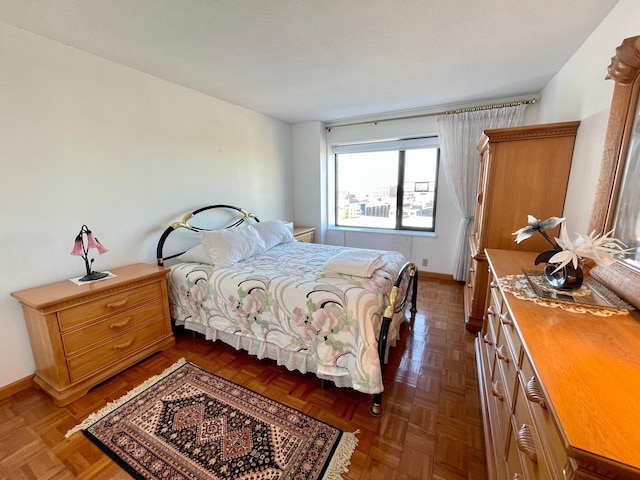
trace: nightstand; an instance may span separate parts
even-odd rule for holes
[[[94,386],[154,353],[169,348],[175,344],[171,324],[165,279],[168,269],[148,264],[136,264],[111,270],[115,277],[80,285],[67,280],[15,292],[10,295],[21,302],[36,365],[34,382],[54,399],[57,406],[64,406],[83,396]]]
[[[314,243],[314,237],[315,227],[294,227],[293,235],[296,240],[301,242]]]

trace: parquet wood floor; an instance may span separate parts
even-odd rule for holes
[[[385,373],[384,416],[376,418],[367,413],[372,397],[328,384],[322,389],[316,377],[289,371],[270,361],[260,360],[221,344],[214,344],[187,333],[179,333],[174,348],[153,356],[91,390],[89,394],[64,408],[58,408],[45,394],[33,387],[0,401],[0,479],[130,479],[126,473],[79,432],[65,440],[65,432],[109,401],[115,400],[151,376],[157,374],[182,357],[210,371],[295,408],[346,431],[359,430],[359,442],[345,480],[438,480],[483,479],[487,477],[473,347],[473,335],[465,331],[463,317],[463,287],[457,283],[421,278],[419,289],[418,311],[412,331],[406,323],[402,329],[402,340],[393,348]]]

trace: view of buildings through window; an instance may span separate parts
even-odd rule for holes
[[[336,225],[345,226],[389,229],[434,230],[439,152],[437,147],[401,150],[373,151],[350,153],[340,153],[336,155]]]

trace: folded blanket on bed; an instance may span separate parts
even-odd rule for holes
[[[371,277],[375,270],[384,266],[383,256],[381,252],[373,250],[359,249],[344,251],[337,254],[330,258],[325,264],[323,268],[325,272],[339,273],[362,277]]]

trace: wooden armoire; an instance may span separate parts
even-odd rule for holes
[[[537,234],[519,244],[515,243],[512,233],[527,225],[528,214],[544,220],[552,216],[562,217],[576,134],[580,121],[486,130],[478,143],[480,158],[478,188],[473,231],[469,238],[471,254],[469,274],[464,294],[466,329],[476,332],[482,328],[487,288],[488,268],[485,252],[486,248],[541,252],[549,249],[550,245],[542,236]],[[559,227],[548,232],[551,238],[558,236]]]

